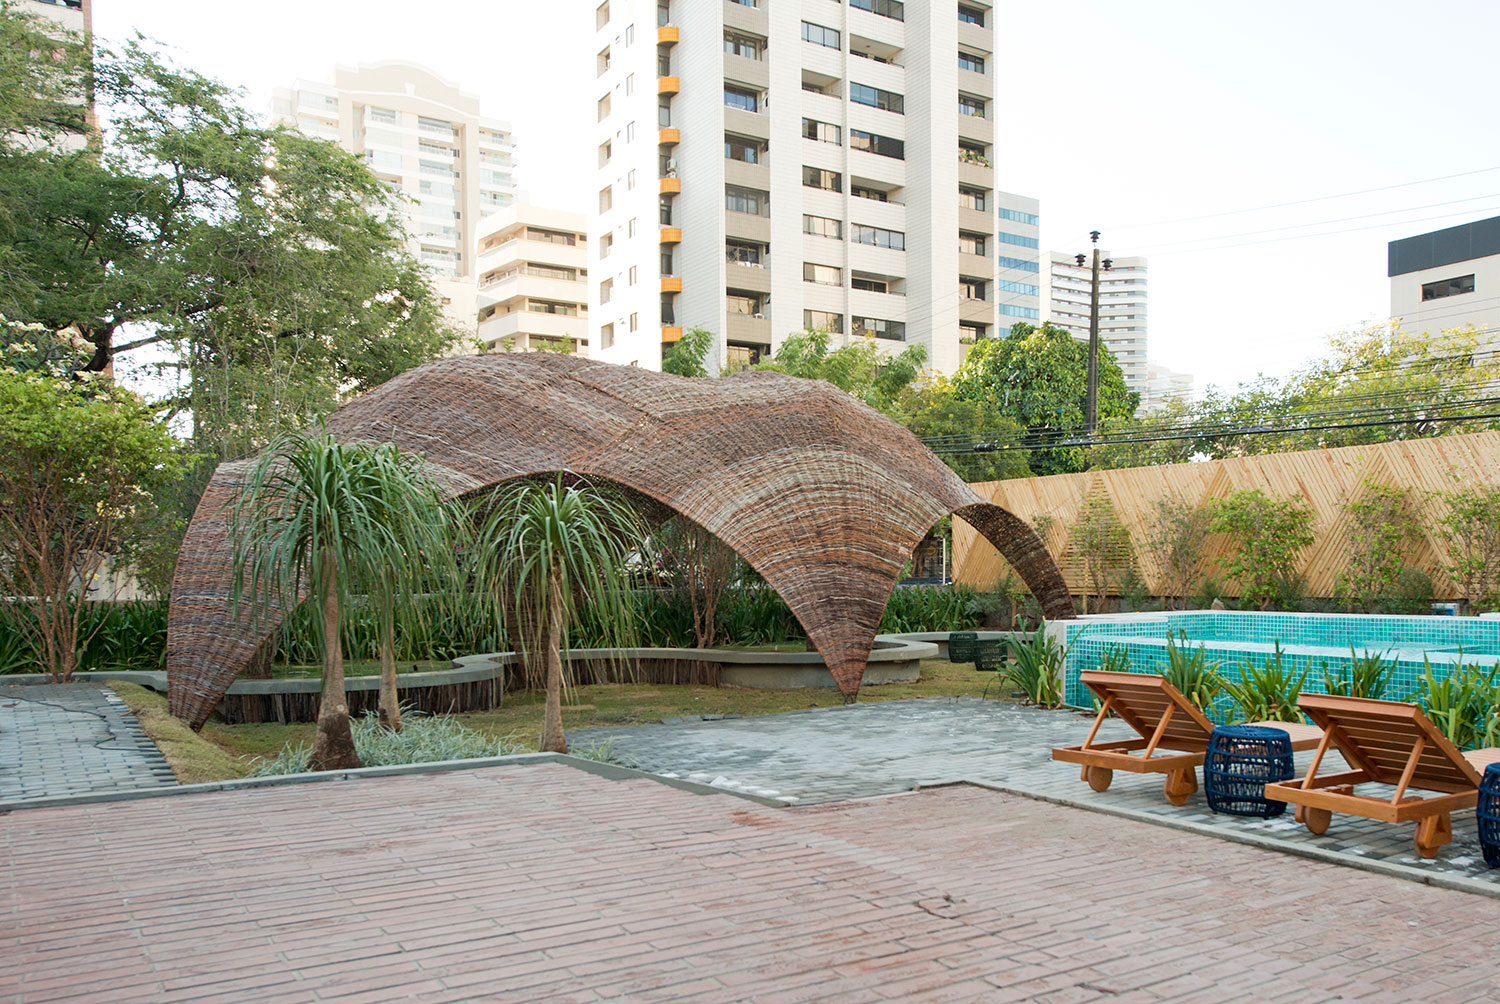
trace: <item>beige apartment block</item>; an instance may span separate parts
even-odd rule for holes
[[[1145,381],[1138,412],[1142,413],[1154,410],[1172,401],[1190,402],[1194,397],[1195,382],[1193,374],[1178,371],[1155,362],[1148,362]]]
[[[483,219],[478,234],[478,302],[479,338],[489,349],[505,351],[548,350],[588,354],[588,250],[585,215],[519,203]]]
[[[430,272],[449,319],[464,331],[474,332],[477,312],[477,235],[481,218],[515,203],[515,146],[509,123],[481,116],[479,99],[422,67],[405,62],[384,62],[336,68],[332,83],[299,80],[290,88],[273,90],[272,116],[309,136],[326,139],[363,158],[372,170],[403,198],[410,250]]]
[[[596,4],[594,39],[597,178],[589,215],[591,355],[609,361],[658,368],[663,347],[696,325],[715,334],[710,368],[736,370],[775,350],[790,333],[824,329],[835,345],[865,337],[886,352],[924,345],[931,369],[947,375],[959,366],[964,343],[1001,332],[1015,319],[1039,317],[1037,203],[999,190],[995,174],[1004,135],[1004,68],[996,47],[998,9],[980,0],[609,0]]]
[[[92,0],[23,0],[17,7],[20,11],[55,24],[66,30],[85,36],[92,36]],[[84,150],[89,144],[90,136],[71,133],[54,142],[54,148],[66,151]],[[87,120],[93,126],[97,127],[97,120],[90,95],[80,94],[79,103],[88,105]]]

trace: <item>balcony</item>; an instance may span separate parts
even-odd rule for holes
[[[657,36],[658,46],[671,46],[679,43],[679,27],[668,25],[658,27]]]
[[[676,76],[664,76],[658,78],[658,93],[661,95],[672,95],[677,94],[680,90],[680,79]]]
[[[659,194],[677,194],[681,192],[681,179],[676,177],[659,178]]]
[[[683,332],[681,327],[677,326],[663,326],[661,329],[661,339],[662,343],[671,343],[679,341],[682,337]]]
[[[677,293],[682,291],[682,279],[679,277],[661,276],[660,281],[660,288],[662,293]]]
[[[677,244],[681,242],[682,236],[681,229],[674,227],[663,227],[660,231],[660,243],[664,245],[669,244]]]
[[[744,343],[749,343],[767,346],[771,345],[771,323],[769,319],[761,315],[730,313],[726,314],[726,335],[729,340]]]
[[[672,146],[677,145],[680,141],[680,130],[677,128],[663,128],[659,130],[659,146]]]

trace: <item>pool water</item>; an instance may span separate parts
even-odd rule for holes
[[[1179,647],[1194,650],[1203,645],[1208,659],[1226,679],[1237,680],[1246,661],[1258,669],[1280,644],[1283,666],[1299,675],[1307,668],[1305,692],[1323,692],[1323,666],[1336,677],[1349,670],[1352,646],[1356,655],[1377,654],[1396,666],[1383,697],[1403,701],[1417,691],[1427,660],[1437,677],[1446,677],[1459,662],[1487,670],[1500,663],[1500,619],[1423,616],[1187,611],[1144,614],[1097,615],[1059,623],[1069,648],[1064,670],[1065,702],[1078,707],[1090,707],[1090,694],[1078,679],[1081,671],[1097,668],[1103,651],[1116,646],[1127,653],[1132,671],[1155,672],[1167,669],[1167,637],[1175,638]]]

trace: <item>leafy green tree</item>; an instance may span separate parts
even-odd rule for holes
[[[1468,485],[1437,494],[1445,508],[1437,523],[1438,534],[1443,543],[1449,573],[1459,588],[1471,613],[1500,608],[1500,485]]]
[[[1185,610],[1190,592],[1201,578],[1204,547],[1209,534],[1210,516],[1208,509],[1201,505],[1194,506],[1179,497],[1168,497],[1153,501],[1151,521],[1147,529],[1144,545],[1155,558],[1166,584],[1165,597],[1168,609],[1174,609],[1179,599]]]
[[[70,152],[57,145],[0,144],[0,312],[57,330],[73,328],[94,347],[84,370],[103,371],[149,345],[179,348],[183,389],[164,403],[173,411],[191,411],[197,444],[214,456],[241,455],[356,393],[436,355],[452,338],[422,268],[410,257],[392,195],[361,161],[333,144],[261,125],[241,104],[241,95],[217,80],[174,67],[137,40],[117,50],[100,44],[87,80],[100,106],[107,108],[110,130],[87,150]],[[14,133],[65,129],[77,123],[46,112],[79,83],[76,59],[35,59],[9,48],[0,66],[0,126]],[[8,4],[0,8],[0,36],[11,38],[35,30],[33,21]]]
[[[636,514],[622,498],[607,488],[562,475],[545,483],[522,481],[502,486],[485,503],[487,514],[476,538],[477,581],[493,590],[499,606],[512,610],[519,630],[511,632],[512,642],[528,667],[540,661],[545,666],[546,696],[541,751],[568,752],[561,719],[562,653],[568,649],[569,634],[586,608],[602,636],[598,642],[607,647],[627,647],[633,636],[635,610],[628,593],[627,558],[641,550],[645,535]]]
[[[1296,496],[1280,498],[1269,496],[1259,489],[1246,489],[1210,502],[1210,532],[1227,534],[1236,549],[1221,562],[1223,572],[1240,583],[1243,602],[1256,604],[1263,611],[1295,578],[1297,565],[1302,553],[1313,541],[1313,512]]]
[[[1343,528],[1347,547],[1347,566],[1335,585],[1335,594],[1353,610],[1370,612],[1389,595],[1395,586],[1410,551],[1420,538],[1419,513],[1407,489],[1366,481],[1341,505],[1346,518]]]
[[[1104,602],[1112,586],[1125,571],[1131,567],[1132,554],[1129,530],[1121,523],[1107,493],[1095,492],[1086,499],[1073,526],[1069,530],[1069,542],[1082,560],[1091,592],[1096,598],[1095,613],[1102,612]],[[1088,593],[1083,596],[1084,613],[1088,613]]]
[[[708,357],[716,342],[712,333],[700,327],[695,327],[686,331],[679,340],[667,346],[662,353],[662,371],[682,376],[702,378],[710,375],[707,368]]]
[[[1038,327],[1019,321],[1004,338],[981,340],[971,347],[951,383],[959,399],[984,402],[1028,432],[1074,432],[1085,425],[1088,347],[1066,331],[1048,324]],[[1126,389],[1123,373],[1109,349],[1101,345],[1098,363],[1100,421],[1133,417],[1140,396]],[[1086,469],[1086,455],[1080,447],[1062,446],[1033,450],[1029,466],[1037,474],[1071,473]]]
[[[60,31],[56,25],[29,14],[14,0],[0,0],[0,146],[25,148],[48,144],[64,134],[82,134],[88,129],[87,108],[81,98],[90,83],[91,53],[83,38]],[[32,66],[40,53],[48,54],[45,68]]]
[[[826,331],[811,329],[787,336],[773,357],[756,365],[756,369],[780,372],[799,377],[826,381],[879,410],[886,411],[892,407],[901,391],[913,383],[920,374],[927,357],[925,347],[913,344],[895,355],[885,355],[878,349],[875,338],[858,338],[839,348],[830,350],[830,336]]]
[[[177,477],[183,463],[170,432],[139,397],[104,380],[70,378],[70,357],[36,346],[66,344],[68,337],[31,326],[6,323],[0,371],[0,593],[27,607],[30,616],[15,619],[55,681],[67,681],[75,670],[79,653],[103,620],[89,617],[85,602],[89,588],[109,556],[123,549],[153,512],[155,497]]]
[[[382,688],[389,684],[390,695],[382,694],[382,704],[394,703],[394,662],[390,657],[395,600],[380,590],[401,591],[418,577],[418,554],[439,555],[426,549],[434,531],[428,520],[441,519],[436,494],[418,459],[389,444],[340,443],[322,429],[310,434],[287,434],[266,449],[251,471],[231,514],[231,537],[234,547],[232,599],[236,610],[293,610],[305,595],[319,615],[324,673],[311,770],[329,770],[360,766],[351,733],[343,667],[341,627],[359,586],[372,589],[381,620]]]
[[[1017,431],[1019,426],[988,401],[961,399],[948,381],[938,376],[923,386],[907,386],[898,395],[887,413],[920,439],[937,441],[931,444],[937,455],[966,482],[980,482],[1030,476],[1026,450],[1007,448],[974,450],[973,437],[976,431]],[[941,437],[952,437],[946,444]]]

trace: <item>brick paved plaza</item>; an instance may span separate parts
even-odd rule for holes
[[[764,808],[729,795],[696,795],[644,780],[612,781],[557,764],[345,781],[18,811],[5,817],[0,999],[11,1001],[632,1001],[935,1001],[1142,1002],[1491,1001],[1500,995],[1500,964],[1493,952],[1500,902],[968,786],[788,809]]]

